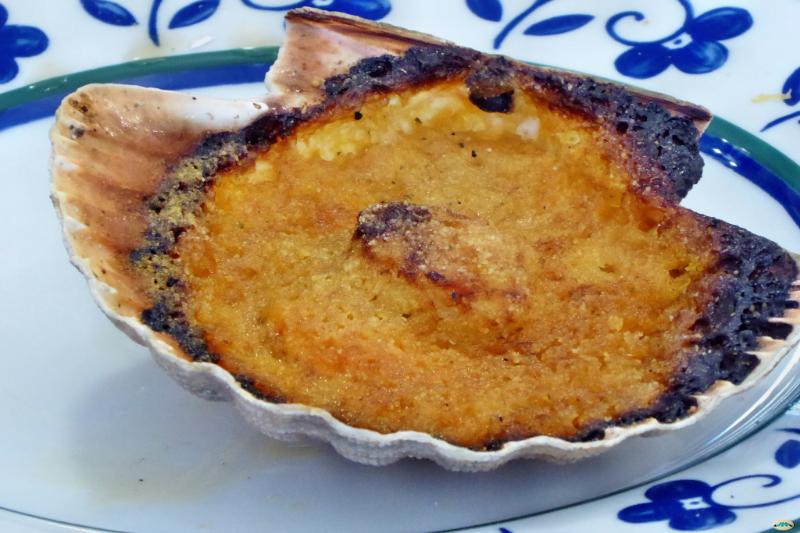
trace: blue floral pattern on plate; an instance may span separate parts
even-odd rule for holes
[[[625,508],[619,512],[618,517],[627,523],[641,523],[665,520],[669,520],[669,526],[673,529],[684,531],[702,530],[736,521],[735,513],[713,501],[712,496],[715,487],[701,481],[688,479],[668,482],[656,485],[648,489],[644,494],[650,501]]]
[[[692,479],[675,480],[653,485],[645,491],[644,496],[651,501],[633,505],[620,510],[617,516],[622,521],[635,524],[668,520],[669,528],[681,531],[696,531],[715,528],[734,522],[737,518],[734,509],[748,509],[772,506],[800,498],[800,494],[766,502],[742,505],[727,505],[715,500],[714,493],[724,486],[733,485],[744,480],[765,479],[762,488],[774,487],[782,483],[782,478],[772,474],[755,474],[742,476],[724,481],[713,486],[703,481]],[[800,440],[788,439],[774,452],[774,458],[777,464],[785,468],[794,468],[800,464]],[[781,428],[777,430],[800,436],[800,428]]]
[[[686,74],[704,74],[720,68],[727,60],[729,51],[720,41],[731,39],[744,33],[752,27],[753,19],[747,10],[734,7],[720,7],[696,16],[690,0],[677,0],[685,13],[683,25],[666,37],[652,41],[636,41],[625,38],[617,30],[618,25],[623,19],[646,20],[645,15],[639,11],[624,11],[613,16],[606,22],[606,31],[612,39],[631,48],[619,56],[615,62],[615,67],[620,73],[633,78],[646,79],[664,72],[671,64]],[[562,34],[576,30],[591,22],[595,17],[589,14],[575,13],[555,16],[531,24],[522,33],[526,35],[543,36]],[[554,0],[538,0],[514,16],[503,26],[494,39],[493,48],[499,49],[510,34],[538,10]],[[466,0],[466,5],[473,14],[487,21],[500,22],[504,15],[504,7],[500,0]]]
[[[314,7],[327,10],[343,12],[372,20],[379,20],[388,15],[391,10],[391,4],[389,0],[303,0],[281,5],[272,6],[262,0],[241,0],[244,4],[251,8],[270,11],[285,11],[291,9],[302,7]]]
[[[587,14],[565,14],[541,20],[530,25],[524,31],[524,35],[543,36],[562,34],[576,30],[593,20],[594,16]],[[536,0],[531,5],[514,16],[500,31],[496,36],[493,43],[494,49],[499,49],[507,37],[523,22],[543,6],[552,2],[554,0]],[[473,14],[485,20],[498,22],[503,18],[504,10],[501,0],[466,0],[466,5]]]
[[[783,100],[786,105],[794,106],[800,102],[800,67],[791,73],[784,83],[782,90]],[[762,132],[792,119],[800,117],[800,111],[794,111],[775,119],[766,124],[761,130]]]
[[[44,32],[37,28],[30,26],[11,25],[7,23],[9,14],[6,8],[0,3],[0,83],[7,83],[16,77],[19,71],[19,66],[15,58],[22,57],[30,57],[40,54],[46,50],[49,44],[48,38]]]
[[[351,14],[374,20],[378,20],[386,16],[391,10],[390,0],[305,0],[275,3],[262,0],[241,0],[242,4],[253,9],[265,11],[287,11],[291,9],[308,6]],[[110,0],[80,0],[84,11],[94,18],[106,24],[118,26],[133,26],[139,24],[136,18],[123,4]],[[168,29],[182,28],[200,23],[214,15],[220,6],[222,0],[196,0],[186,4],[173,14],[168,24]],[[164,0],[151,0],[148,18],[148,34],[154,45],[160,46],[160,39],[158,27],[158,15]]]
[[[617,32],[617,25],[622,19],[631,18],[637,21],[645,20],[645,15],[637,11],[628,11],[616,14],[609,19],[606,25],[607,32],[615,41],[633,47],[616,58],[615,66],[618,71],[627,76],[640,79],[653,77],[663,72],[671,65],[686,73],[693,74],[704,74],[720,68],[727,60],[729,51],[720,41],[734,38],[744,33],[752,27],[753,19],[746,9],[731,7],[721,7],[696,16],[689,0],[678,0],[685,12],[683,25],[671,34],[659,40],[643,42],[630,40],[623,37]]]

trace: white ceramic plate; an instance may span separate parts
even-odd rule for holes
[[[202,401],[179,388],[154,365],[146,351],[118,332],[93,304],[81,276],[69,266],[49,197],[47,116],[58,98],[37,99],[49,93],[39,89],[0,98],[0,158],[6,168],[0,182],[0,329],[5,363],[0,382],[5,409],[1,409],[0,506],[8,510],[67,523],[120,531],[229,531],[251,529],[256,523],[270,530],[316,531],[435,530],[465,527],[541,512],[595,498],[656,479],[720,452],[781,414],[800,386],[800,377],[786,371],[800,354],[791,354],[765,381],[746,393],[729,399],[703,422],[669,435],[631,439],[607,454],[568,466],[521,460],[487,474],[456,474],[427,462],[408,460],[380,469],[350,463],[322,444],[289,445],[269,440],[245,424],[229,405]],[[786,211],[768,194],[730,169],[755,165],[748,176],[761,179],[793,209],[799,196],[790,189],[800,170],[764,144],[732,126],[717,121],[703,144],[710,156],[704,178],[685,201],[686,206],[746,227],[790,249],[800,250],[800,232]],[[237,83],[260,77],[271,50],[227,53],[175,60],[169,65],[147,63],[83,75],[42,85],[59,94],[76,81],[144,76],[138,82],[172,86],[210,85],[193,93],[234,98],[258,95],[264,91],[260,83]],[[42,114],[45,118],[22,124],[14,124]]]

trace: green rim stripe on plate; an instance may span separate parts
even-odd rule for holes
[[[749,152],[750,157],[782,179],[796,192],[800,193],[800,166],[790,158],[755,135],[750,133],[726,120],[715,116],[707,129],[708,134],[728,141],[732,144]]]
[[[37,100],[55,94],[69,92],[89,83],[107,83],[136,77],[162,73],[227,66],[275,62],[278,47],[261,47],[248,49],[237,49],[154,58],[143,59],[51,78],[0,94],[0,111]]]

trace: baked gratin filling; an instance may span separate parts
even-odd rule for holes
[[[147,201],[148,230],[141,248],[131,251],[130,262],[153,304],[141,314],[145,324],[175,340],[194,360],[218,363],[235,375],[243,386],[264,400],[318,406],[348,424],[385,433],[412,429],[473,449],[496,449],[504,442],[543,434],[577,441],[602,437],[604,427],[653,417],[668,422],[689,414],[695,404],[691,394],[705,390],[720,378],[739,383],[759,361],[750,351],[761,335],[784,337],[789,327],[767,321],[783,312],[797,270],[793,260],[773,243],[682,208],[677,203],[701,173],[693,121],[673,116],[658,103],[640,103],[619,88],[561,75],[527,74],[508,62],[461,50],[430,48],[360,62],[347,74],[326,81],[324,102],[305,109],[278,110],[239,133],[214,135],[173,166],[160,191]]]

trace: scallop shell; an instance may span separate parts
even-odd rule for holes
[[[587,442],[571,442],[543,435],[507,443],[497,451],[476,451],[456,446],[421,432],[407,431],[385,434],[346,425],[324,410],[296,404],[276,404],[258,399],[243,389],[228,371],[212,363],[192,362],[172,339],[145,326],[138,317],[148,303],[126,271],[127,254],[147,223],[132,207],[155,192],[170,162],[211,133],[240,129],[268,112],[269,108],[305,106],[320,100],[323,80],[345,71],[362,58],[385,54],[397,55],[418,44],[447,44],[432,37],[351,17],[303,8],[289,13],[285,44],[267,78],[269,97],[260,101],[229,101],[195,97],[168,91],[120,85],[87,85],[66,98],[59,109],[52,132],[52,198],[63,227],[64,240],[72,262],[87,279],[90,291],[104,313],[131,338],[149,348],[156,362],[184,388],[206,399],[231,401],[248,422],[270,437],[287,440],[310,437],[328,442],[342,455],[354,461],[374,465],[385,465],[406,457],[427,458],[450,470],[486,471],[518,458],[538,458],[563,462],[596,455],[635,435],[679,430],[700,420],[725,398],[746,389],[764,377],[799,339],[800,310],[790,308],[784,317],[773,319],[794,326],[786,341],[762,337],[755,353],[762,363],[739,386],[722,380],[697,397],[697,407],[689,416],[668,425],[651,418],[629,426],[607,428],[604,439]],[[677,114],[693,117],[701,130],[709,120],[693,106],[639,90],[631,92],[658,102]],[[800,289],[790,295],[800,302]]]

